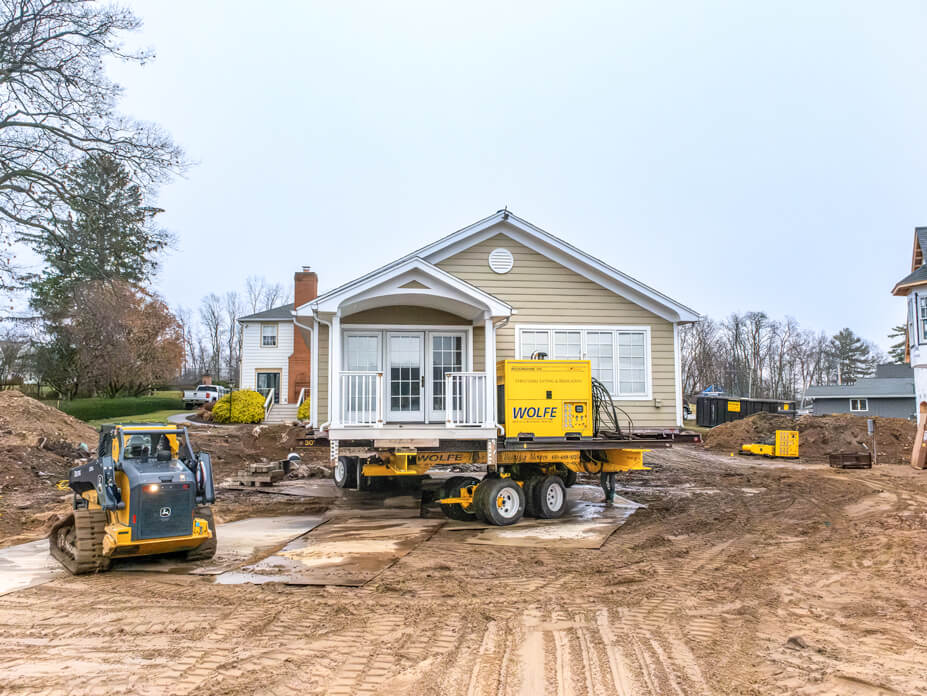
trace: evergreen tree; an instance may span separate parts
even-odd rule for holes
[[[891,345],[889,349],[889,355],[893,362],[897,364],[905,364],[907,334],[905,325],[899,325],[894,327],[888,335],[889,339],[901,339]]]
[[[861,338],[848,328],[844,328],[831,338],[830,345],[830,351],[834,366],[835,376],[840,384],[854,384],[859,378],[871,375],[874,370],[875,363],[870,346]]]
[[[63,227],[61,237],[42,236],[33,240],[32,247],[43,260],[43,271],[28,278],[32,306],[48,319],[70,303],[75,287],[87,281],[123,281],[134,287],[143,287],[158,268],[158,256],[171,242],[171,235],[153,225],[153,219],[161,210],[144,204],[142,189],[134,183],[125,167],[109,156],[87,157],[68,175],[71,189],[77,192],[69,204],[74,213]]]

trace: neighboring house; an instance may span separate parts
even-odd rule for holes
[[[678,334],[678,325],[698,321],[696,312],[507,211],[499,212],[322,295],[299,291],[298,273],[294,308],[282,307],[245,318],[246,338],[242,358],[241,386],[280,387],[280,404],[292,404],[299,400],[293,370],[309,375],[312,425],[334,441],[376,438],[380,441],[424,438],[494,440],[496,433],[496,361],[545,353],[552,359],[590,359],[594,376],[604,383],[638,430],[681,428],[683,423]],[[277,331],[276,346],[263,347],[262,338]],[[293,360],[299,345],[310,345],[307,356]],[[445,394],[449,374],[453,394],[449,410]]]
[[[812,411],[813,415],[823,415],[843,413],[851,413],[864,416],[915,418],[916,408],[913,371],[909,365],[878,365],[875,377],[859,379],[852,385],[811,386],[807,390],[805,395],[813,400]]]
[[[907,296],[907,344],[906,351],[909,362],[914,371],[915,387],[920,413],[927,416],[927,227],[917,227],[915,231],[911,265],[911,273],[897,283],[892,291],[895,296]]]
[[[906,357],[913,370],[916,396],[918,427],[911,463],[918,468],[927,468],[927,443],[925,443],[925,424],[927,424],[927,227],[917,227],[915,231],[911,262],[911,272],[897,283],[892,291],[894,295],[907,297],[907,334]]]

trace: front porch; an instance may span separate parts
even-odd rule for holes
[[[334,440],[388,440],[487,439],[496,437],[495,363],[497,323],[506,321],[512,312],[507,304],[419,259],[412,259],[367,282],[327,294],[297,312],[311,310],[314,324],[313,343],[320,342],[320,327],[328,344],[312,352],[323,360],[313,375],[324,375],[326,380],[312,386],[320,398],[313,401],[313,406],[323,403],[325,411],[312,420]]]

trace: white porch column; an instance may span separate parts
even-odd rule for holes
[[[318,352],[319,342],[318,338],[320,325],[317,319],[314,319],[311,340],[311,344],[310,369],[311,373],[310,380],[310,420],[313,428],[317,428],[320,423],[318,416]]]
[[[332,339],[330,343],[331,347],[331,352],[329,356],[329,367],[331,375],[331,392],[328,397],[331,405],[331,426],[341,426],[341,344],[340,307],[332,319],[331,325]]]
[[[487,427],[494,427],[497,422],[495,414],[495,408],[496,376],[495,372],[496,360],[496,348],[495,331],[491,316],[484,319],[485,348],[484,353],[486,380],[486,400],[484,424]]]

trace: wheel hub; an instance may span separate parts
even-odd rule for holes
[[[514,491],[507,489],[502,491],[497,495],[496,504],[498,510],[503,517],[510,518],[517,514],[519,500]]]

